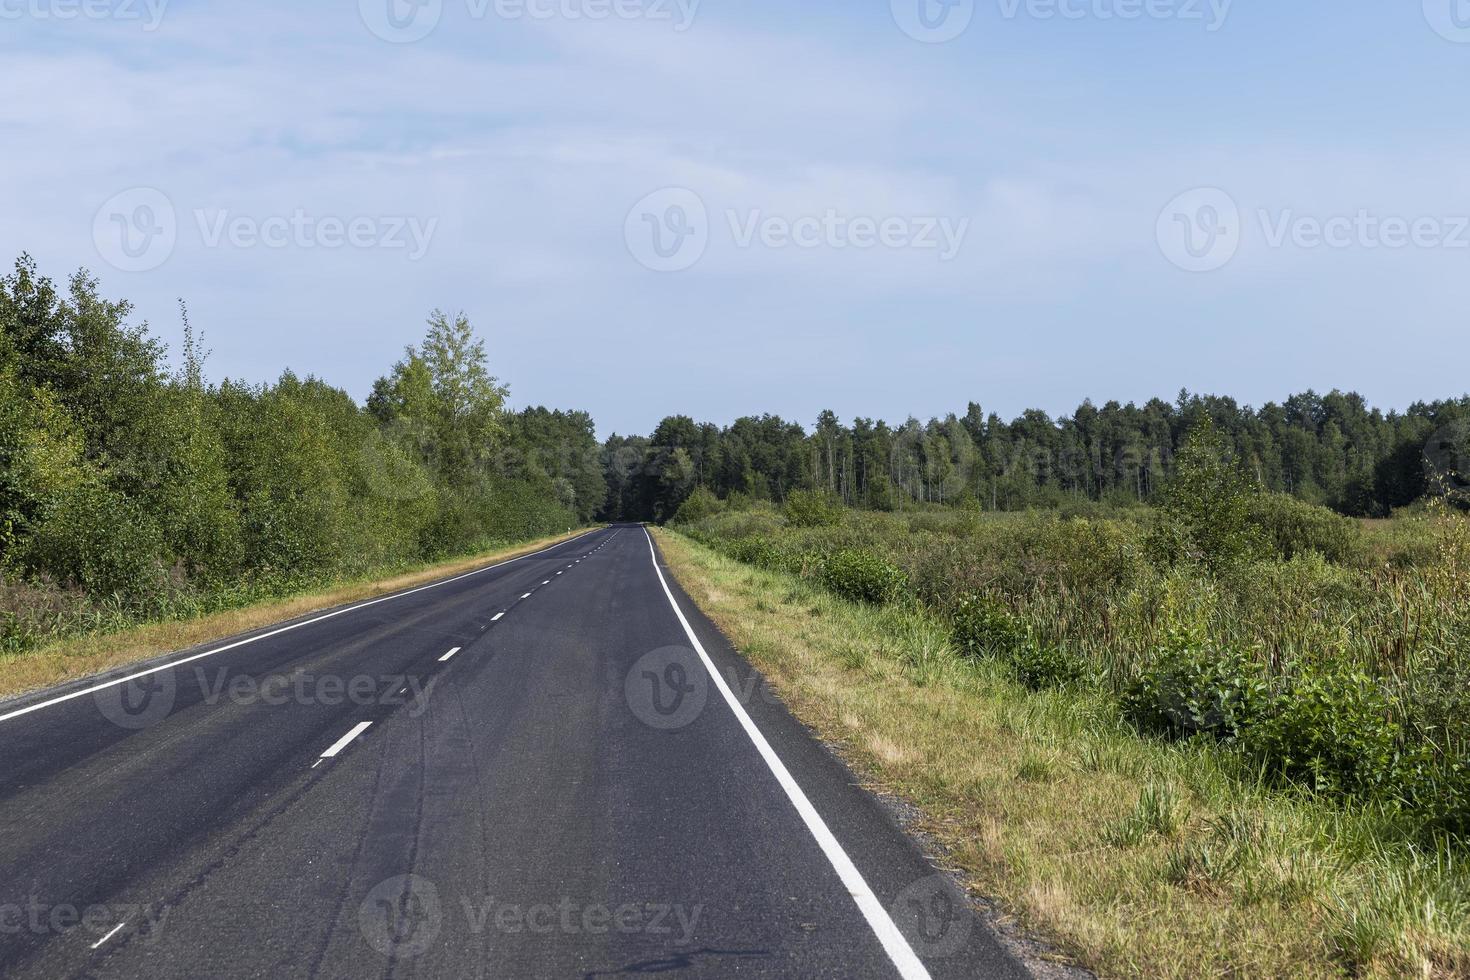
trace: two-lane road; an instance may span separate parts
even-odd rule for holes
[[[708,976],[875,977],[1009,977],[1025,975],[849,772],[795,720],[679,590],[641,526],[596,531],[533,555],[368,603],[346,607],[0,706],[0,975],[22,977],[591,977],[653,972]]]

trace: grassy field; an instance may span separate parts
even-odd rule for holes
[[[1350,701],[1432,772],[1453,773],[1464,687],[1454,687],[1465,652],[1463,523],[1437,524],[1431,517],[1346,531],[1335,522],[1297,536],[1324,536],[1317,547],[1283,548],[1236,568],[1160,567],[1147,556],[1148,515],[1066,520],[1053,516],[991,521],[974,514],[846,515],[818,527],[799,527],[774,510],[713,515],[659,539],[686,590],[773,681],[797,713],[841,748],[877,784],[914,802],[976,886],[1079,962],[1112,977],[1470,976],[1470,879],[1463,842],[1387,787],[1378,798],[1330,779],[1305,780],[1215,731],[1145,734],[1126,696],[1170,658],[1169,645],[1182,636],[1211,657],[1237,661],[1274,707],[1258,727],[1277,736],[1319,736],[1281,725],[1317,704],[1331,738],[1338,701],[1307,698],[1304,678],[1359,677],[1375,697]],[[980,597],[1025,636],[1013,656],[964,654],[965,597]]]
[[[197,617],[175,619],[57,639],[25,652],[0,655],[0,699],[35,690],[295,618],[315,611],[399,591],[486,565],[536,551],[584,532],[578,531],[390,575],[350,581],[289,597],[266,600]]]

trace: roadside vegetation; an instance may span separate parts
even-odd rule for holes
[[[979,884],[1088,965],[1114,975],[1227,976],[1351,975],[1470,976],[1470,527],[1455,483],[1390,521],[1362,522],[1263,488],[1213,425],[1203,420],[1176,456],[1152,506],[1000,515],[963,507],[887,513],[849,511],[830,494],[799,490],[778,507],[694,491],[673,524],[692,545],[664,536],[687,587],[764,669],[881,780],[918,802]]]
[[[433,313],[422,339],[378,380],[365,406],[319,379],[286,372],[272,385],[205,380],[205,349],[185,318],[186,342],[172,363],[144,325],[131,325],[129,304],[105,300],[85,272],[58,288],[23,257],[0,283],[0,658],[14,661],[61,637],[102,634],[146,622],[177,622],[499,549],[588,524],[604,503],[605,488],[592,421],[585,413],[506,409],[507,388],[488,373],[485,350],[464,318]]]

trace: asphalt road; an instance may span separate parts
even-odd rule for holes
[[[8,977],[436,977],[473,978],[600,977],[653,972],[706,977],[1012,977],[1025,975],[872,796],[793,717],[672,581],[641,526],[596,531],[537,554],[419,589],[309,617],[0,706],[0,975]]]

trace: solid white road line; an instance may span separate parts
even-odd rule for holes
[[[445,662],[449,660],[453,657],[460,651],[461,647],[454,647],[438,659],[440,663]]]
[[[598,532],[590,531],[585,534],[542,550],[413,589],[367,601],[300,622],[289,625],[152,668],[107,681],[0,715],[0,722],[6,721],[142,677],[167,670],[252,643],[381,603],[436,588],[547,552],[575,540]]]
[[[651,536],[645,529],[652,561],[661,585],[687,637],[704,664],[710,680],[720,692],[833,867],[904,980],[931,980],[927,970],[807,797],[726,683],[680,608],[661,570]]]
[[[498,621],[506,614],[503,612],[501,612],[492,617],[492,622]]]
[[[125,926],[126,920],[116,926],[90,947],[94,950],[99,948]]]
[[[334,758],[351,742],[371,726],[372,722],[361,722],[340,739],[321,756],[322,759]]]

